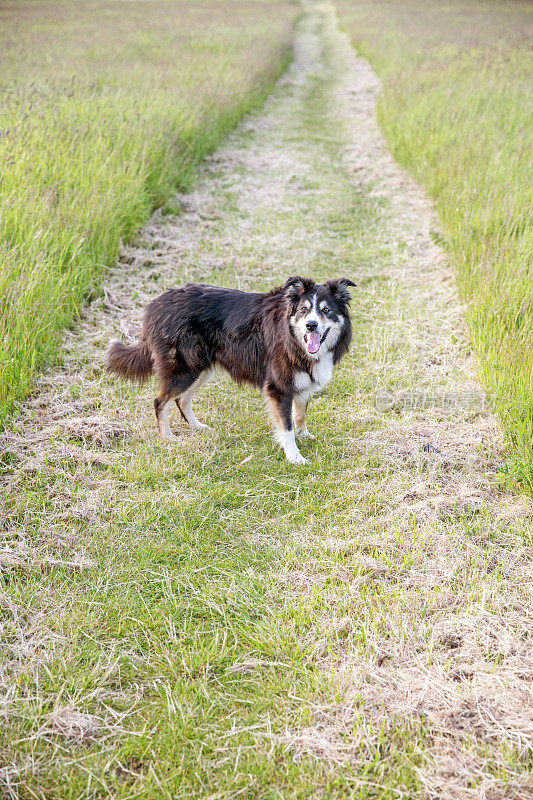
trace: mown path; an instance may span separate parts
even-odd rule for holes
[[[2,673],[1,685],[0,784],[8,797],[71,798],[397,798],[532,798],[529,764],[533,731],[532,701],[531,504],[496,490],[501,447],[498,423],[483,403],[452,277],[430,231],[437,226],[424,196],[391,160],[375,122],[377,78],[339,32],[330,5],[308,4],[297,27],[294,62],[261,113],[249,117],[207,164],[194,193],[176,198],[177,217],[157,215],[109,275],[104,294],[89,304],[77,329],[65,335],[65,365],[46,375],[5,436],[5,495],[0,562],[4,584],[0,597]],[[145,302],[166,288],[190,280],[264,290],[294,274],[353,278],[354,345],[324,396],[313,402],[308,423],[317,440],[301,446],[310,464],[302,469],[289,465],[270,437],[261,397],[223,380],[205,387],[196,399],[196,415],[215,430],[192,435],[174,418],[175,442],[159,441],[152,411],[154,388],[122,386],[102,371],[104,349],[111,336],[135,337]]]

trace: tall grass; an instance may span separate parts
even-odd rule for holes
[[[509,478],[533,492],[533,393],[532,150],[533,128],[532,97],[533,60],[531,53],[533,6],[526,0],[476,0],[436,0],[430,4],[417,0],[337,1],[341,24],[348,30],[358,50],[373,64],[385,84],[379,108],[380,122],[397,158],[426,186],[436,202],[444,228],[444,243],[456,266],[460,288],[466,300],[472,341],[480,357],[483,376],[488,388],[495,392],[513,452]]]
[[[57,355],[60,328],[73,319],[82,300],[97,289],[104,267],[115,259],[121,241],[133,235],[154,207],[162,205],[173,189],[188,186],[197,164],[246,111],[263,98],[289,58],[292,24],[297,7],[282,0],[216,0],[205,5],[179,0],[137,0],[128,3],[112,0],[102,5],[94,0],[45,0],[41,2],[22,2],[0,8],[0,342],[0,420],[15,407],[17,399],[29,392],[36,372]]]

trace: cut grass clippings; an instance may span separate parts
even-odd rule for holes
[[[0,422],[30,390],[37,371],[56,359],[61,329],[73,320],[82,301],[97,292],[105,267],[115,262],[120,242],[129,239],[156,206],[163,206],[173,189],[189,187],[197,165],[248,110],[261,103],[290,58],[292,25],[298,9],[292,2],[241,0],[200,5],[182,0],[157,0],[153,2],[59,2],[30,0],[0,7],[0,323]]]
[[[455,264],[459,285],[465,301],[472,340],[479,357],[486,388],[493,394],[513,450],[507,478],[533,493],[533,191],[533,59],[531,47],[533,32],[533,6],[526,0],[475,0],[439,0],[430,3],[417,0],[340,0],[336,3],[342,28],[348,31],[358,51],[371,62],[384,84],[379,106],[379,121],[395,156],[426,187],[435,202],[445,229],[440,239]]]

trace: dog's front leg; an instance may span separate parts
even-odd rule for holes
[[[293,398],[292,393],[284,392],[273,384],[269,384],[266,389],[266,396],[268,405],[274,428],[274,434],[276,439],[282,447],[289,462],[295,464],[306,464],[307,460],[300,453],[295,440],[295,433],[293,424],[292,405]]]
[[[306,416],[308,401],[304,400],[297,396],[295,396],[293,400],[293,412],[296,434],[301,438],[315,439],[315,436],[308,431],[306,424]]]

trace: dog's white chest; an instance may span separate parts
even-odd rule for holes
[[[331,380],[333,371],[333,357],[332,353],[329,353],[321,359],[312,369],[312,378],[317,387],[317,391],[324,388]]]
[[[315,364],[312,369],[310,374],[303,372],[296,373],[294,377],[294,391],[303,399],[308,398],[325,387],[331,379],[333,371],[333,357],[331,353],[328,353]]]
[[[294,376],[294,390],[297,395],[303,392],[307,393],[312,384],[311,376],[307,373],[303,372],[297,372]]]

